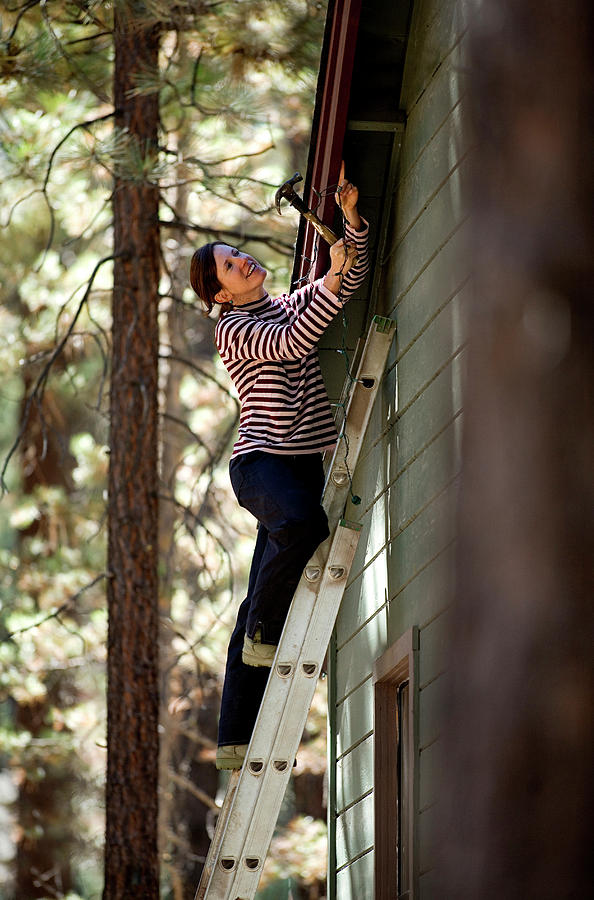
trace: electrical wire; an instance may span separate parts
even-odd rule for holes
[[[351,364],[346,345],[346,338],[348,326],[348,321],[344,305],[347,299],[342,297],[344,275],[343,270],[349,258],[345,247],[344,259],[338,272],[334,273],[339,279],[339,288],[337,296],[342,306],[342,320],[341,347],[336,351],[342,355],[345,363],[345,383],[340,400],[330,405],[335,408],[335,419],[337,426],[342,410],[342,419],[338,433],[338,441],[342,440],[344,444],[344,457],[343,461],[349,485],[350,498],[353,505],[361,504],[361,498],[354,493],[352,476],[348,462],[349,450],[349,440],[346,431],[346,409],[354,383],[364,383],[352,374]],[[347,221],[342,207],[340,185],[336,184],[327,187],[319,191],[313,187],[312,189],[317,201],[313,207],[314,211],[318,208],[323,199],[331,193],[336,193],[342,221],[342,239],[346,236]],[[306,273],[299,279],[298,283],[308,280],[318,255],[319,235],[315,241],[311,260],[306,260],[309,264]]]

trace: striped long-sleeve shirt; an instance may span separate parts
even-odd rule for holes
[[[260,299],[230,310],[219,318],[215,331],[215,341],[223,362],[237,390],[241,406],[238,437],[231,457],[256,450],[280,454],[306,454],[331,449],[337,441],[337,431],[320,369],[317,350],[318,341],[347,298],[360,286],[368,270],[368,225],[364,222],[364,230],[358,231],[346,226],[346,238],[358,246],[358,262],[344,277],[339,298],[325,287],[321,279],[274,299],[267,295]]]

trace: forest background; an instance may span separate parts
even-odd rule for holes
[[[2,475],[0,522],[0,898],[98,898],[105,884],[105,896],[133,896],[116,884],[123,860],[109,855],[130,828],[114,812],[125,805],[107,790],[107,838],[104,870],[108,618],[112,689],[128,663],[114,636],[129,635],[145,656],[131,663],[134,727],[128,732],[114,718],[109,733],[113,785],[136,736],[135,726],[152,722],[161,747],[158,772],[149,739],[139,772],[148,800],[139,817],[150,824],[158,782],[158,852],[139,830],[137,839],[148,859],[144,897],[193,898],[223,787],[214,768],[216,726],[227,638],[243,588],[254,536],[253,522],[239,511],[228,484],[227,463],[239,407],[213,346],[214,319],[204,317],[187,281],[192,250],[205,240],[224,239],[255,254],[269,270],[269,290],[284,291],[290,280],[296,223],[293,213],[279,219],[273,205],[274,191],[285,178],[306,165],[326,3],[312,0],[199,0],[184,2],[26,2],[0,3],[0,283],[0,464]],[[261,897],[321,898],[325,893],[325,703],[322,683],[310,717],[295,776],[262,882]],[[141,520],[158,517],[158,539],[137,552],[115,505],[114,472],[144,480],[154,470],[156,488],[136,492]],[[154,372],[124,386],[143,410],[137,431],[115,382],[149,359]],[[142,579],[149,592],[135,611],[131,607],[126,555],[155,574]],[[157,634],[160,659],[155,683],[142,667],[156,666]]]

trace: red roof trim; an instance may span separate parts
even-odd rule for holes
[[[342,155],[348,112],[352,76],[362,0],[337,0],[329,14],[332,18],[327,50],[323,56],[318,81],[318,86],[307,172],[305,181],[304,196],[313,202],[311,186],[319,190],[337,182]],[[300,277],[308,267],[301,262],[307,257],[311,258],[316,232],[302,218],[297,238],[294,277]],[[316,211],[322,221],[331,226],[334,218],[335,208],[333,196],[328,196]],[[322,253],[316,266],[315,277],[319,276],[325,264],[326,254]]]

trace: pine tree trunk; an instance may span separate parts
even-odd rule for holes
[[[108,595],[109,614],[108,661],[108,761],[106,803],[105,900],[159,897],[159,874],[157,840],[158,800],[158,609],[157,394],[159,257],[158,188],[144,181],[140,170],[135,178],[130,171],[117,173],[114,194],[114,234],[113,353],[110,406],[111,424],[110,448],[108,565],[110,576]],[[132,5],[116,6],[114,96],[117,128],[126,129],[137,149],[139,161],[156,154],[158,135],[158,94],[135,96],[136,78],[158,72],[158,30],[133,21]]]

